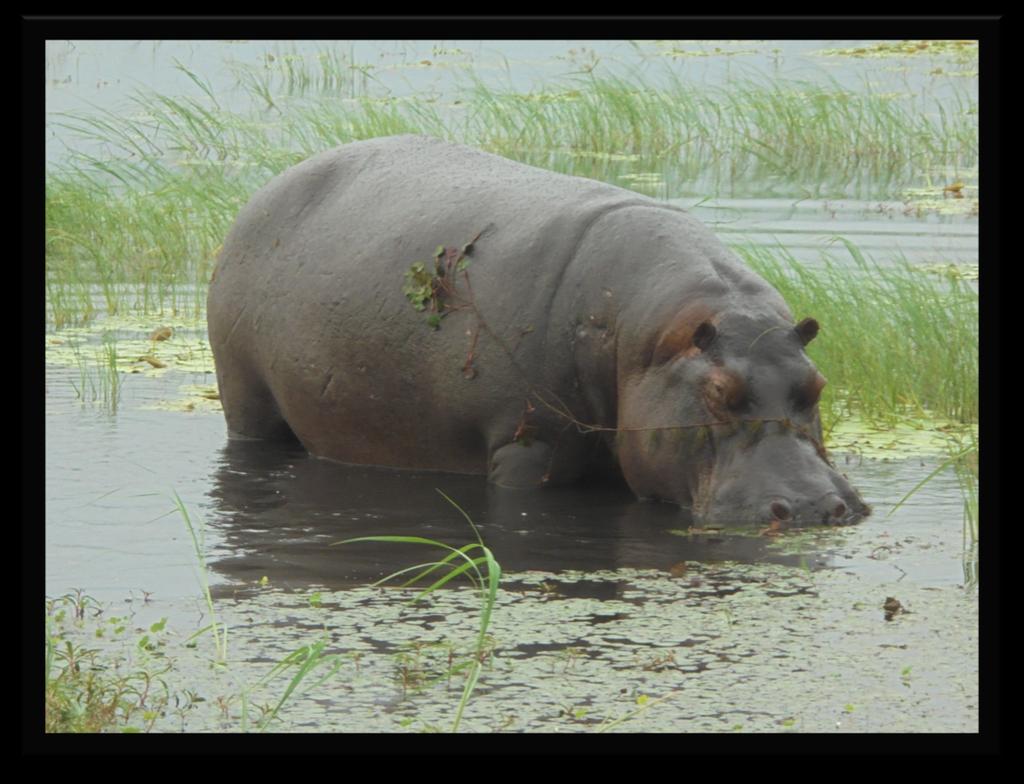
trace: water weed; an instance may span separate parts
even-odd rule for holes
[[[337,654],[328,655],[324,653],[328,640],[325,636],[315,642],[301,646],[276,664],[252,686],[236,682],[239,688],[241,705],[241,731],[248,732],[253,723],[250,717],[250,695],[256,690],[264,687],[294,667],[294,673],[276,703],[261,710],[255,726],[260,732],[265,731],[278,716],[282,708],[295,694],[301,684],[322,666],[327,670],[311,688],[315,687],[336,674],[344,660]],[[218,620],[208,580],[205,554],[205,527],[195,523],[178,494],[174,493],[175,507],[185,523],[191,539],[199,568],[199,580],[211,622],[188,638],[185,645],[206,634],[213,636],[215,653],[214,665],[230,674],[231,670],[228,656],[228,625]]]
[[[811,314],[822,324],[823,338],[809,346],[807,351],[829,381],[823,397],[822,413],[825,427],[853,411],[868,419],[884,422],[911,415],[927,418],[930,412],[960,423],[978,422],[978,363],[979,295],[968,283],[957,280],[948,281],[924,275],[903,260],[884,267],[868,259],[853,243],[839,238],[838,245],[849,254],[849,262],[841,264],[829,253],[822,269],[812,269],[797,261],[787,249],[742,245],[732,247],[753,268],[779,290],[798,319]]]
[[[92,348],[92,355],[88,357],[77,339],[68,340],[66,354],[77,371],[77,376],[69,379],[76,396],[82,403],[100,403],[109,414],[116,413],[120,400],[123,381],[119,367],[119,358],[116,338],[108,332],[102,334],[100,349]]]
[[[474,652],[466,666],[468,670],[461,698],[456,710],[451,731],[457,732],[464,710],[478,682],[483,664],[489,653],[487,631],[490,625],[501,575],[501,567],[489,549],[485,546],[475,525],[465,511],[439,489],[439,494],[460,512],[477,536],[477,543],[456,548],[428,538],[409,536],[376,536],[354,538],[336,543],[340,545],[361,542],[405,543],[426,545],[447,551],[447,555],[438,561],[415,565],[389,575],[374,584],[379,585],[410,572],[418,572],[401,587],[413,585],[436,573],[441,572],[427,587],[420,591],[411,601],[419,600],[461,575],[467,576],[477,588],[480,598],[480,621]],[[478,550],[478,555],[470,556]]]
[[[162,656],[164,622],[154,623],[129,649],[129,655],[112,661],[97,649],[87,647],[76,640],[69,626],[77,629],[95,624],[95,639],[102,638],[107,627],[111,625],[113,636],[126,632],[123,619],[113,617],[106,625],[100,618],[102,607],[80,590],[48,602],[46,616],[44,726],[47,733],[94,733],[108,731],[134,732],[151,731],[157,719],[168,709],[172,696],[164,677],[172,667]],[[89,616],[84,612],[87,606],[95,611]],[[73,617],[66,616],[67,608],[73,611]]]
[[[256,189],[285,168],[337,144],[386,135],[420,133],[472,144],[525,162],[609,181],[655,195],[732,192],[750,182],[786,182],[794,195],[844,194],[866,183],[880,195],[893,196],[921,183],[921,173],[938,169],[968,170],[977,163],[977,114],[967,91],[955,88],[935,108],[922,97],[898,97],[864,89],[768,77],[752,71],[719,88],[695,84],[674,68],[606,76],[593,67],[526,93],[487,84],[474,72],[456,83],[457,100],[443,103],[431,94],[395,95],[374,80],[372,65],[355,63],[354,54],[332,47],[308,56],[291,49],[269,54],[258,64],[232,63],[239,87],[252,98],[249,110],[230,109],[204,76],[177,62],[176,67],[198,91],[195,97],[180,97],[147,90],[133,92],[126,110],[92,109],[53,115],[54,125],[71,141],[66,160],[48,167],[46,194],[46,265],[49,314],[57,327],[89,320],[94,310],[81,287],[97,286],[108,315],[130,308],[151,312],[187,308],[198,315],[216,254],[235,215]]]
[[[214,640],[215,657],[214,662],[220,666],[226,666],[228,658],[228,626],[218,621],[215,608],[210,590],[205,557],[205,525],[195,525],[184,503],[178,494],[174,493],[175,510],[181,515],[191,540],[198,567],[197,575],[211,622],[193,634],[186,640],[186,644],[207,633],[211,634]]]
[[[705,188],[728,192],[731,182],[779,177],[802,186],[809,196],[867,176],[876,184],[912,179],[925,166],[950,164],[966,168],[977,160],[977,121],[966,93],[955,93],[949,108],[927,113],[913,102],[867,90],[852,91],[836,84],[751,77],[737,79],[720,88],[697,88],[669,68],[656,80],[638,76],[589,76],[546,87],[548,100],[510,90],[498,91],[476,80],[468,90],[470,140],[488,149],[532,163],[522,152],[596,150],[660,159],[689,183],[707,183]]]
[[[276,665],[258,682],[256,686],[262,686],[286,671],[291,667],[295,667],[295,672],[278,701],[272,707],[265,709],[256,724],[260,732],[265,731],[278,716],[280,710],[295,693],[299,686],[320,667],[327,667],[326,671],[316,683],[312,684],[309,688],[314,689],[336,674],[344,661],[340,655],[325,655],[324,650],[328,641],[324,638],[296,650]],[[242,731],[247,731],[249,724],[247,705],[248,690],[243,690],[242,694],[243,698]]]

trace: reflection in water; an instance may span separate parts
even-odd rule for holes
[[[668,570],[683,561],[769,562],[800,565],[813,558],[775,552],[769,538],[720,532],[685,535],[691,524],[687,513],[674,505],[638,502],[624,485],[595,484],[535,491],[509,490],[488,485],[484,477],[348,466],[312,457],[299,448],[257,441],[231,440],[223,450],[221,464],[213,477],[211,522],[224,537],[223,553],[212,553],[212,567],[226,576],[250,582],[266,575],[274,585],[299,588],[311,584],[333,587],[365,583],[439,554],[414,545],[363,543],[332,547],[332,543],[355,537],[378,535],[417,535],[457,546],[475,542],[475,535],[461,514],[436,491],[444,491],[471,517],[506,572],[642,568]]]

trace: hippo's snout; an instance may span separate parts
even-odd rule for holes
[[[843,526],[857,523],[870,514],[870,508],[853,492],[845,498],[836,492],[829,492],[817,498],[794,498],[772,495],[759,502],[744,503],[733,494],[722,493],[706,514],[698,515],[705,525],[731,525],[742,524],[767,525],[780,522],[784,527],[795,527],[824,525],[831,526]]]
[[[740,451],[711,474],[702,494],[696,497],[705,499],[705,505],[698,504],[694,515],[705,525],[763,525],[780,524],[785,528],[822,525],[835,526],[855,524],[870,514],[870,510],[847,479],[821,457],[807,440],[778,437],[769,440],[748,451]]]
[[[849,525],[857,523],[871,511],[859,498],[854,497],[845,499],[835,492],[829,492],[817,500],[810,502],[792,501],[786,498],[773,497],[765,504],[762,512],[756,516],[756,523],[769,523],[778,522],[788,526],[813,525]]]

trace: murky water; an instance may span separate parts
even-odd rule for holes
[[[285,730],[402,731],[450,727],[461,688],[460,676],[445,675],[452,659],[466,656],[476,632],[480,602],[468,586],[445,590],[414,606],[399,591],[367,588],[380,577],[437,555],[412,545],[331,544],[354,536],[416,534],[458,546],[475,541],[471,528],[437,490],[453,498],[475,522],[505,571],[492,626],[492,657],[465,715],[465,728],[481,731],[593,731],[615,720],[614,731],[978,731],[976,555],[964,544],[961,491],[951,471],[941,473],[889,516],[896,502],[937,467],[938,454],[884,461],[843,454],[832,455],[876,511],[861,526],[778,537],[691,531],[684,514],[672,506],[638,503],[622,488],[593,486],[524,494],[501,491],[476,478],[341,466],[268,444],[228,440],[217,405],[199,406],[194,389],[216,384],[200,346],[206,332],[201,321],[177,325],[172,349],[190,357],[158,375],[122,371],[118,404],[105,403],[97,370],[56,355],[63,343],[49,342],[46,381],[46,593],[53,598],[78,588],[112,607],[130,605],[138,629],[160,617],[170,618],[163,655],[175,660],[176,685],[203,695],[203,706],[159,719],[157,729],[239,730],[239,691],[251,684],[253,703],[279,699],[288,679],[255,685],[276,660],[324,635],[344,663],[337,677],[292,700],[282,714]],[[712,225],[726,242],[784,246],[802,260],[816,263],[837,234],[886,259],[977,265],[977,215],[914,214],[903,202],[780,197],[762,193],[705,200],[680,192],[664,193]],[[194,84],[170,65],[175,57],[229,95],[233,79],[230,61],[286,56],[293,45],[268,42],[154,43],[51,42],[47,50],[48,111],[79,109],[85,101],[114,108],[141,84],[171,93],[194,94]],[[393,92],[445,91],[463,61],[483,79],[525,90],[600,58],[647,69],[659,50],[652,46],[580,42],[448,42],[437,44],[357,42],[348,50]],[[838,65],[810,56],[830,42],[732,42],[683,46],[708,56],[677,56],[680,70],[706,84],[724,84],[751,68],[791,78],[828,79],[856,88],[867,74],[913,91],[931,83],[923,69]],[[199,599],[199,566],[185,522],[173,507],[176,492],[202,527],[218,615],[231,629],[229,674],[209,670],[210,640],[186,648],[183,640],[210,621]],[[120,340],[145,341],[149,327],[106,324]],[[100,643],[132,663],[141,653],[110,637]],[[887,620],[882,605],[892,596],[906,610]],[[192,403],[174,411],[158,406],[187,397]],[[89,352],[100,345],[97,331],[84,344]],[[422,66],[424,60],[447,62],[446,68]]]
[[[437,490],[454,499],[473,520],[505,571],[490,633],[491,658],[461,726],[474,731],[594,731],[607,725],[611,731],[977,731],[977,561],[963,540],[961,495],[954,475],[943,472],[890,516],[893,504],[937,466],[937,455],[887,462],[836,453],[834,458],[876,510],[863,524],[845,529],[816,529],[776,538],[721,531],[693,532],[684,513],[670,505],[638,503],[621,488],[592,486],[523,494],[491,488],[480,478],[342,466],[264,442],[229,441],[219,412],[150,409],[215,382],[211,372],[170,371],[161,377],[126,374],[116,412],[74,395],[75,367],[47,366],[46,591],[53,598],[80,588],[106,606],[106,616],[130,615],[129,631],[99,639],[65,621],[68,636],[110,652],[121,672],[173,662],[175,701],[195,707],[162,715],[154,730],[241,730],[241,692],[254,704],[276,704],[292,674],[261,682],[278,660],[322,638],[329,655],[342,657],[336,677],[292,698],[275,727],[292,731],[409,731],[450,728],[460,695],[461,679],[448,670],[469,656],[481,609],[478,595],[464,584],[410,606],[411,593],[368,587],[386,574],[440,557],[438,551],[408,544],[334,543],[359,536],[397,534],[422,536],[459,546],[475,541],[471,528]],[[207,633],[190,647],[184,641],[212,620],[201,599],[199,563],[183,518],[173,509],[176,492],[202,529],[217,618],[230,626],[230,666],[225,674],[209,668],[214,643]],[[157,653],[145,653],[134,643],[156,620],[169,619]],[[894,596],[907,611],[887,621],[882,605]]]
[[[301,589],[313,584],[334,589],[367,583],[401,567],[407,554],[393,545],[359,544],[340,549],[327,546],[343,539],[382,534],[419,535],[458,545],[475,540],[463,517],[438,491],[450,496],[473,519],[507,571],[607,570],[621,568],[666,570],[683,561],[835,565],[834,550],[865,530],[874,537],[889,508],[938,464],[938,455],[887,461],[840,454],[834,458],[877,511],[862,527],[776,539],[714,531],[691,533],[686,513],[669,504],[637,503],[625,487],[586,486],[527,493],[501,490],[476,477],[345,466],[311,457],[304,451],[256,441],[228,440],[220,412],[165,410],[156,406],[184,397],[183,388],[216,384],[212,373],[171,373],[161,378],[127,375],[116,412],[109,412],[101,401],[83,402],[75,396],[77,370],[50,364],[47,370],[47,591],[51,596],[85,585],[96,598],[115,598],[140,589],[172,598],[194,594],[195,555],[181,516],[172,512],[176,492],[206,524],[210,560],[215,572],[231,585],[267,575],[272,585]],[[888,521],[938,549],[934,557],[911,565],[916,580],[929,585],[956,585],[964,583],[960,490],[952,471],[936,476]],[[112,570],[111,559],[124,562]]]

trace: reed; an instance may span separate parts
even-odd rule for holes
[[[340,545],[364,542],[404,543],[426,545],[446,551],[447,555],[437,561],[415,565],[386,576],[373,585],[379,585],[410,572],[417,573],[401,587],[408,587],[434,574],[432,582],[410,600],[415,602],[460,576],[466,576],[472,581],[480,596],[480,620],[474,653],[465,667],[468,671],[461,698],[453,721],[452,732],[457,732],[465,708],[476,686],[488,651],[487,632],[491,622],[501,575],[501,567],[490,550],[485,546],[477,528],[467,513],[442,491],[438,490],[439,494],[462,514],[477,537],[477,543],[456,548],[441,542],[421,537],[388,535],[355,538],[334,543]],[[470,555],[478,550],[478,555]]]
[[[242,702],[241,729],[246,733],[252,725],[249,716],[250,696],[253,690],[264,686],[294,666],[294,673],[273,708],[263,714],[256,724],[257,731],[264,732],[276,718],[284,705],[296,694],[298,687],[318,669],[327,666],[327,670],[313,688],[334,676],[344,660],[336,654],[324,654],[329,639],[325,636],[315,642],[302,646],[276,664],[252,686],[237,681]],[[199,580],[211,622],[187,638],[186,644],[203,635],[209,634],[213,635],[215,655],[214,664],[231,675],[228,654],[228,625],[218,620],[209,584],[205,554],[204,526],[193,521],[183,501],[175,491],[174,496],[175,508],[182,518],[192,541],[198,567]]]
[[[867,258],[852,242],[839,241],[851,259],[843,264],[826,254],[822,269],[810,269],[782,247],[734,246],[739,255],[781,292],[797,319],[812,315],[822,324],[821,335],[808,346],[808,353],[830,382],[823,397],[823,420],[833,420],[854,410],[866,418],[886,421],[905,416],[924,417],[934,413],[963,424],[978,422],[978,355],[979,295],[968,283],[924,274],[902,259],[884,267]],[[841,389],[842,397],[831,393]]]
[[[655,78],[638,74],[626,76],[588,76],[545,85],[545,91],[526,94],[486,87],[478,78],[465,87],[470,118],[467,134],[471,141],[510,157],[522,158],[543,150],[596,150],[659,159],[687,180],[707,178],[723,186],[733,181],[783,177],[815,194],[867,177],[884,186],[938,166],[967,167],[977,162],[978,145],[976,108],[962,90],[955,93],[948,106],[926,107],[921,100],[864,90],[852,91],[837,84],[755,77],[736,79],[724,87],[704,88],[684,80],[677,72],[669,70]]]

